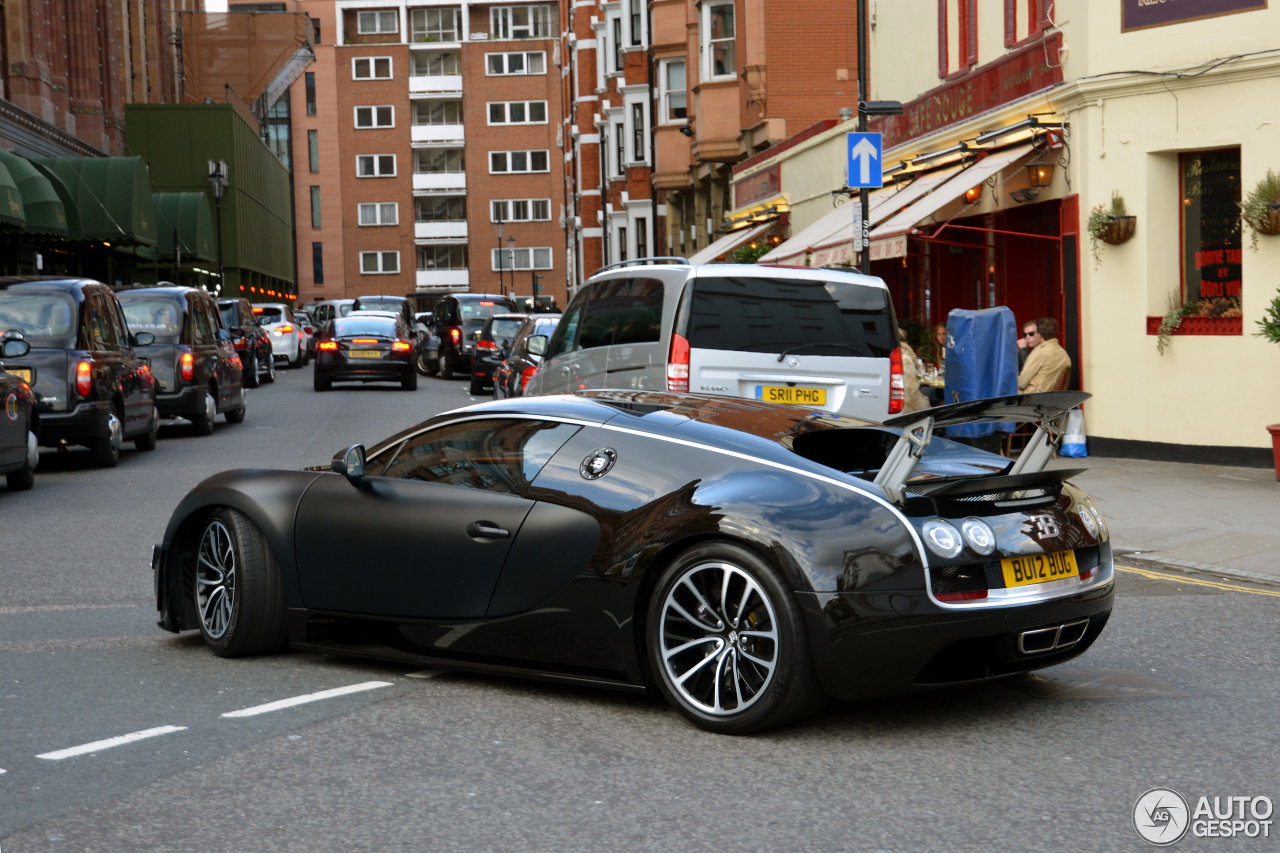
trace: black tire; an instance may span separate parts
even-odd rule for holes
[[[410,391],[415,391],[418,386],[418,375],[416,370],[407,372],[405,376],[401,378],[401,386],[403,390]]]
[[[322,392],[330,390],[332,386],[332,380],[327,376],[321,374],[319,370],[315,370],[313,377],[313,382],[314,390],[318,392]]]
[[[718,734],[746,734],[778,726],[818,711],[828,701],[817,680],[805,628],[797,602],[775,569],[751,551],[729,542],[707,542],[683,551],[663,572],[647,608],[646,651],[652,675],[663,695],[680,713],[697,726]]]
[[[134,439],[135,448],[140,451],[147,452],[154,450],[157,444],[160,417],[159,419],[158,409],[153,406],[151,417],[151,423],[149,429],[143,434]]]
[[[214,421],[216,417],[216,396],[211,388],[205,388],[202,407],[199,411],[190,413],[187,416],[196,435],[205,436],[211,435],[214,430]]]
[[[438,355],[438,351],[433,352],[428,352],[427,357],[427,376],[434,376],[438,374],[439,370]]]
[[[247,413],[247,401],[242,401],[241,405],[237,408],[225,412],[225,418],[228,424],[239,424],[244,421]]]
[[[23,467],[6,475],[6,483],[9,491],[20,491],[29,490],[34,486],[35,478],[35,469],[28,456],[24,461]],[[28,455],[30,451],[30,442],[35,440],[34,433],[28,430]]]
[[[112,468],[118,465],[123,438],[124,418],[119,404],[113,404],[111,417],[115,422],[114,426],[109,426],[110,435],[106,437],[96,437],[85,441],[91,451],[95,467]]]
[[[429,354],[425,352],[420,352],[415,359],[415,369],[418,375],[425,376],[432,376],[437,372],[438,368]]]
[[[483,382],[475,378],[471,378],[469,392],[473,396],[481,396],[486,390]]]
[[[453,369],[449,362],[446,354],[441,353],[437,359],[440,378],[447,380],[452,380],[454,375]]]
[[[287,646],[285,595],[279,567],[261,530],[246,516],[235,510],[223,507],[214,510],[206,519],[197,540],[194,558],[194,603],[201,634],[207,646],[219,657],[238,657],[279,651]]]
[[[270,353],[266,359],[266,372],[262,377],[261,382],[266,383],[274,383],[276,379],[276,375],[274,355]]]
[[[297,369],[301,367],[303,363],[303,350],[300,344],[296,358],[288,360],[288,367],[291,369]]]
[[[248,360],[243,363],[243,381],[246,388],[255,388],[259,387],[260,383],[258,361],[256,352],[248,356]]]

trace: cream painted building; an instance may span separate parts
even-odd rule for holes
[[[900,317],[925,324],[944,322],[949,309],[1010,305],[1021,323],[1047,314],[1057,319],[1075,367],[1071,384],[1095,395],[1086,406],[1087,429],[1095,452],[1270,466],[1269,424],[1280,422],[1280,348],[1252,334],[1280,284],[1280,237],[1258,236],[1255,252],[1234,203],[1280,162],[1280,8],[1258,0],[1203,0],[1194,19],[1177,0],[1157,4],[1109,0],[1054,5],[1040,0],[979,4],[970,0],[873,2],[870,99],[903,101],[905,115],[874,120],[870,129],[884,132],[886,188],[871,195],[872,271],[890,283]],[[853,210],[844,201],[846,133],[857,128],[852,120],[736,167],[733,184],[744,187],[772,169],[791,218],[791,238],[764,260],[815,265],[852,259]],[[1131,238],[1117,246],[1099,242],[1095,260],[1087,227],[1091,209],[1109,206],[1113,193],[1122,196],[1134,224]],[[1188,316],[1161,356],[1156,330],[1172,301],[1208,316]],[[728,215],[750,214],[748,202]]]

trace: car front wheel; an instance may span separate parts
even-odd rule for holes
[[[244,514],[225,507],[214,510],[206,520],[195,557],[195,603],[202,637],[212,651],[222,657],[235,657],[273,652],[284,648],[287,643],[284,591],[279,569],[261,530]]]
[[[438,357],[438,367],[440,378],[447,380],[452,380],[453,376],[453,369],[445,354],[441,353]]]
[[[664,570],[648,609],[646,640],[650,668],[662,693],[677,710],[697,726],[720,734],[745,734],[781,725],[818,710],[827,700],[818,685],[798,604],[775,570],[754,553],[731,543],[705,543],[685,551]]]
[[[258,361],[256,354],[250,354],[243,363],[243,378],[245,387],[250,388],[255,388],[259,387],[260,381]]]

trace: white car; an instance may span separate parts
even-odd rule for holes
[[[272,346],[273,357],[277,361],[284,359],[290,368],[301,367],[305,356],[305,351],[300,324],[294,319],[292,309],[289,305],[274,303],[254,304],[253,309],[256,317],[269,334]]]

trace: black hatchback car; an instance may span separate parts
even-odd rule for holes
[[[29,344],[15,331],[0,339],[0,401],[3,405],[3,411],[0,415],[0,472],[6,475],[8,489],[14,491],[30,489],[34,483],[34,471],[39,459],[38,437],[39,425],[34,393],[27,380],[30,372],[15,368],[13,374],[6,370],[4,360],[21,358],[29,352]]]
[[[529,350],[529,339],[534,336],[544,336],[549,338],[561,319],[561,314],[534,314],[527,319],[516,336],[509,353],[496,370],[493,377],[493,390],[495,398],[499,399],[523,396],[526,387],[541,364],[542,356]]]
[[[147,363],[134,348],[153,342],[151,333],[130,334],[117,296],[102,282],[74,277],[0,277],[0,336],[9,331],[19,331],[32,348],[26,355],[5,363],[6,372],[20,371],[34,389],[41,426],[39,440],[43,446],[84,445],[92,451],[95,463],[105,468],[117,465],[123,440],[132,439],[139,450],[149,451],[155,448],[159,419],[156,403],[156,383]]]
[[[222,324],[231,334],[233,346],[242,363],[244,383],[247,388],[256,388],[263,382],[275,382],[275,370],[273,352],[269,334],[257,320],[250,302],[245,298],[217,300]]]
[[[482,393],[487,389],[492,389],[495,372],[510,351],[512,343],[528,315],[523,313],[492,314],[485,323],[476,339],[471,375],[470,392],[474,396]]]
[[[157,404],[162,418],[183,417],[191,423],[198,435],[210,435],[217,414],[224,413],[228,423],[241,423],[245,418],[247,401],[243,385],[242,364],[233,347],[230,333],[221,326],[219,307],[211,295],[199,288],[160,285],[125,289],[118,292],[130,332],[149,332],[155,340],[142,350],[150,359],[157,386]]]
[[[510,298],[500,295],[490,294],[459,293],[446,295],[436,302],[434,309],[434,333],[439,337],[438,366],[441,379],[452,379],[455,372],[469,374],[476,340],[485,322],[494,313],[516,313],[516,306]]]
[[[418,376],[415,366],[414,334],[399,314],[368,311],[354,311],[347,316],[335,319],[328,324],[317,340],[314,367],[314,387],[316,391],[328,391],[334,381],[398,381],[404,390],[416,390]]]

